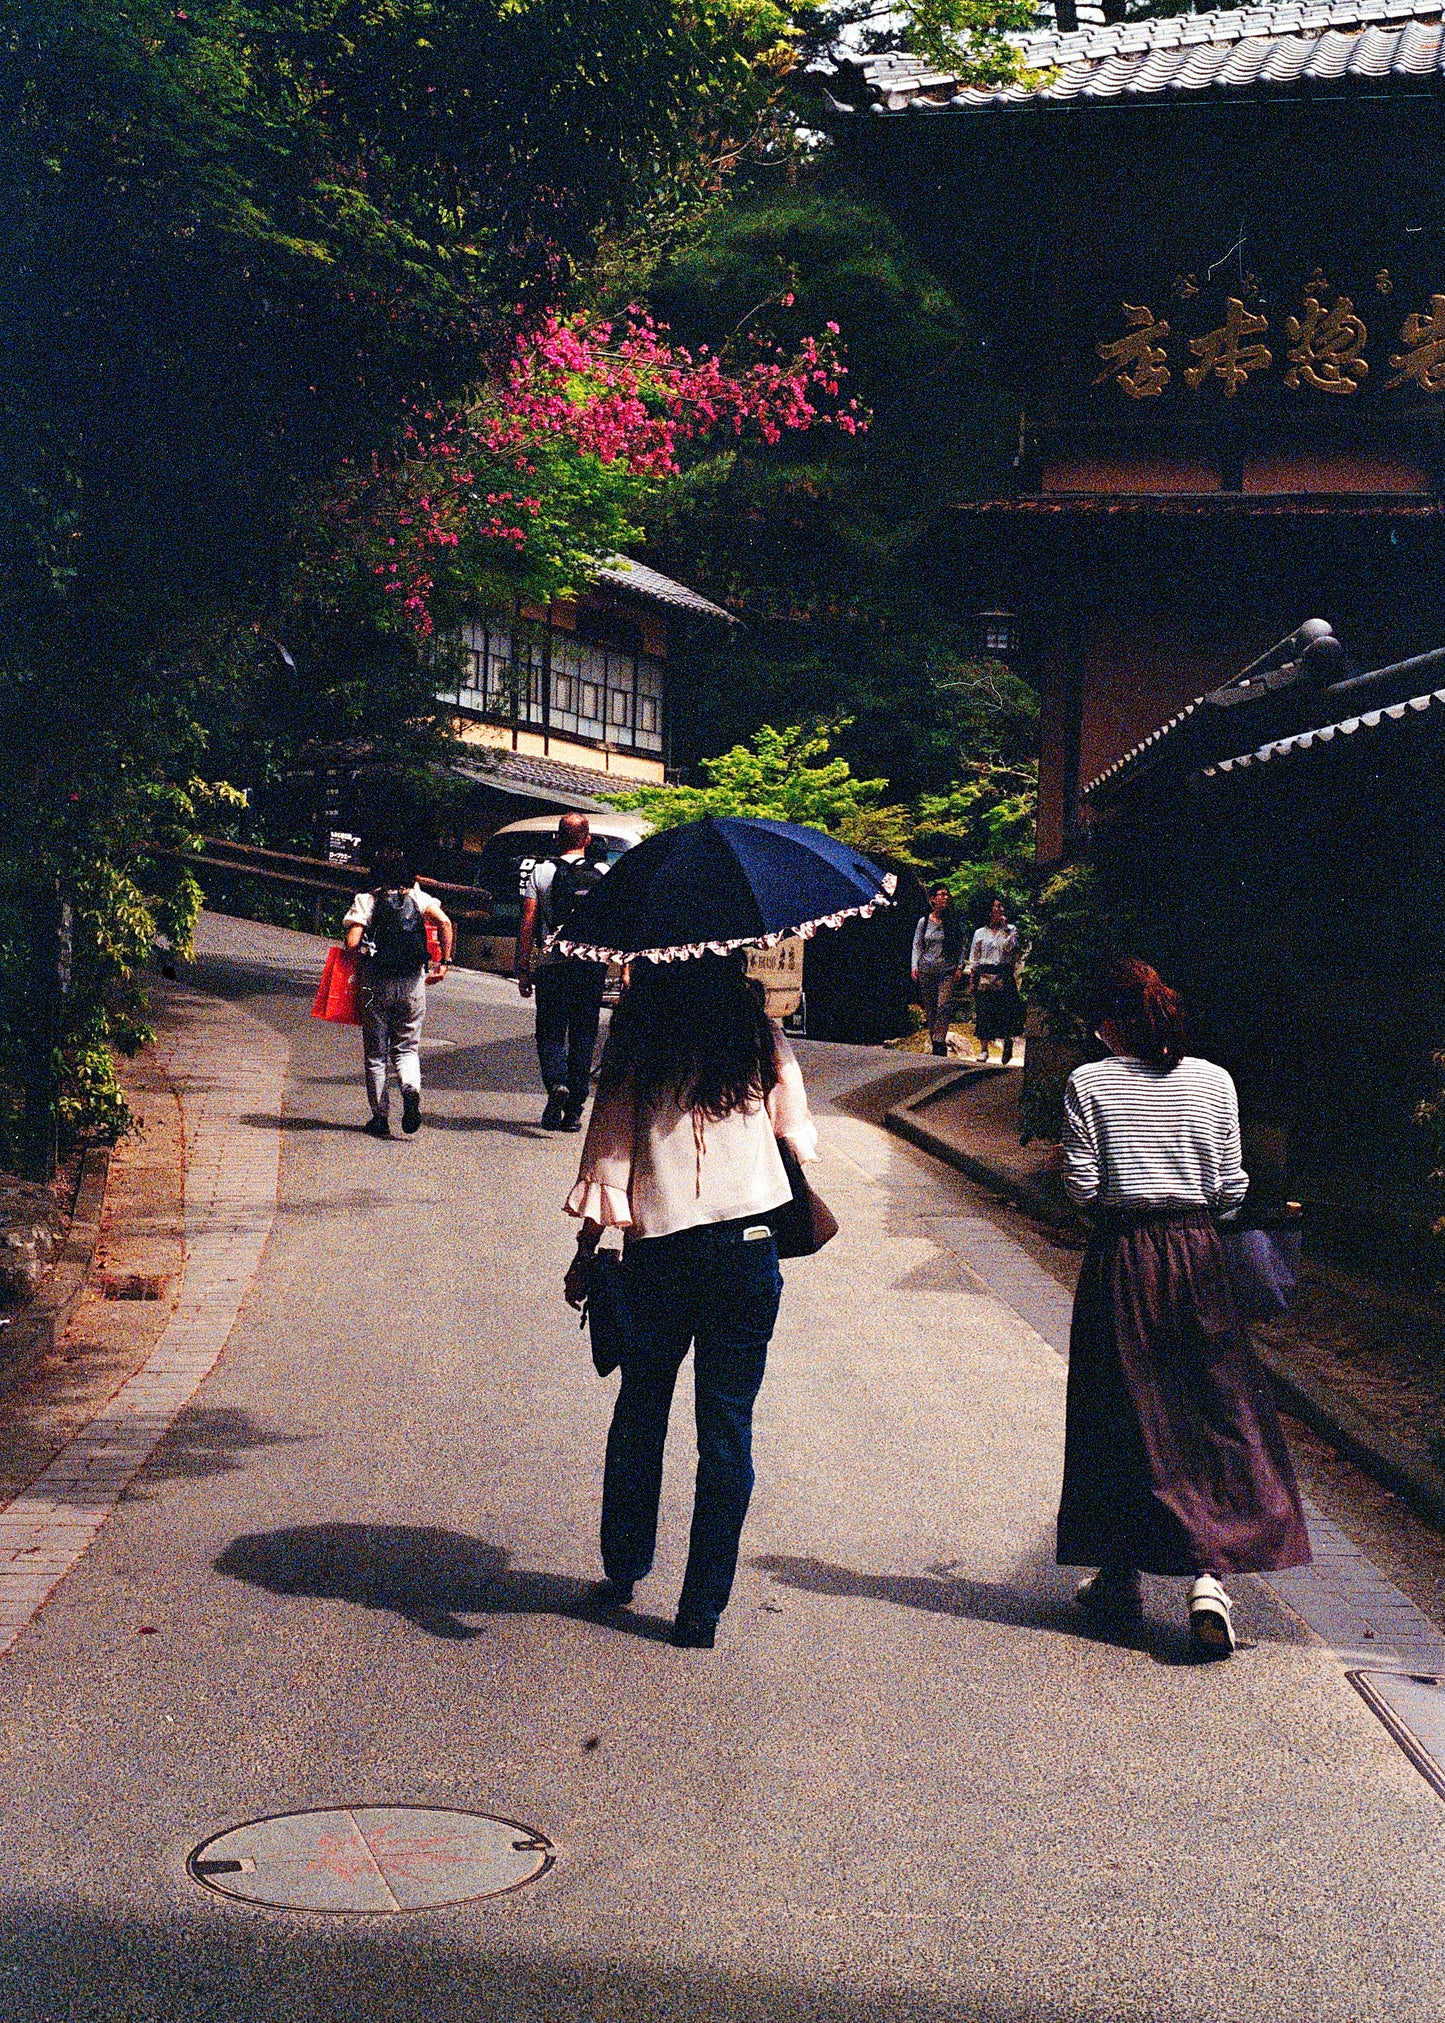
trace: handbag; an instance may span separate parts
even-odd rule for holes
[[[328,951],[320,982],[311,1010],[311,1016],[331,1022],[359,1025],[361,1021],[357,1001],[357,958],[355,952],[334,945]]]
[[[593,1362],[599,1376],[606,1378],[619,1366],[632,1341],[632,1319],[622,1255],[618,1251],[597,1249],[592,1254],[586,1265],[586,1297],[583,1304],[581,1325],[588,1328]]]
[[[791,1199],[769,1217],[775,1232],[778,1258],[810,1256],[817,1252],[837,1234],[839,1225],[835,1216],[809,1183],[797,1154],[788,1139],[778,1138],[776,1142],[790,1186]]]
[[[1221,1231],[1226,1267],[1241,1317],[1248,1321],[1277,1319],[1290,1310],[1299,1282],[1302,1247],[1302,1231],[1299,1216],[1286,1216],[1246,1227],[1224,1226]]]

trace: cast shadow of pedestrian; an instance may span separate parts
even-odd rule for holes
[[[217,1557],[215,1571],[282,1596],[339,1601],[396,1614],[432,1635],[460,1641],[482,1634],[480,1627],[461,1620],[472,1615],[560,1615],[655,1641],[665,1640],[670,1626],[664,1619],[632,1613],[601,1613],[594,1603],[592,1583],[544,1571],[512,1568],[508,1551],[468,1536],[433,1527],[341,1523],[299,1527],[238,1537]]]
[[[1154,1662],[1168,1666],[1196,1663],[1183,1613],[1180,1581],[1146,1581],[1146,1612],[1142,1622],[1112,1626],[1093,1622],[1074,1604],[1073,1593],[1082,1570],[1058,1567],[1044,1542],[1022,1561],[1010,1583],[980,1582],[960,1575],[955,1562],[934,1566],[917,1575],[863,1573],[814,1558],[779,1555],[758,1556],[750,1563],[784,1585],[805,1593],[880,1601],[930,1613],[1118,1645],[1146,1652]],[[1242,1650],[1263,1642],[1293,1643],[1301,1640],[1283,1611],[1253,1581],[1236,1584],[1236,1625]]]
[[[529,1038],[521,1037],[453,1048],[427,1057],[424,1069],[424,1085],[435,1089],[477,1093],[537,1094],[539,1100],[543,1093],[534,1044]]]
[[[241,1124],[251,1128],[281,1132],[340,1132],[356,1134],[362,1131],[362,1124],[352,1120],[336,1120],[297,1114],[285,1114],[243,1113],[238,1120]]]

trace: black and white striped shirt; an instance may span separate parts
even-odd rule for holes
[[[1233,1209],[1244,1199],[1249,1180],[1242,1168],[1237,1094],[1229,1073],[1211,1062],[1189,1055],[1168,1072],[1130,1057],[1114,1057],[1077,1068],[1065,1088],[1065,1188],[1076,1206]]]

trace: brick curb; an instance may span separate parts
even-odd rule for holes
[[[1361,1410],[1294,1365],[1256,1335],[1255,1348],[1281,1406],[1396,1495],[1430,1525],[1445,1532],[1445,1472],[1422,1444],[1396,1438],[1375,1425]],[[886,1112],[886,1128],[1049,1223],[1078,1229],[1061,1191],[1056,1199],[1045,1187],[1007,1175],[982,1156],[965,1150],[933,1130],[916,1113],[937,1099],[996,1070],[973,1068],[949,1074]]]
[[[8,1388],[57,1345],[88,1279],[100,1237],[101,1219],[112,1154],[111,1146],[90,1147],[84,1155],[67,1237],[57,1262],[39,1297],[28,1303],[0,1333],[0,1389]]]

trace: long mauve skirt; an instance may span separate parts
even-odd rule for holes
[[[1096,1230],[1087,1248],[1073,1313],[1057,1560],[1067,1565],[1121,1564],[1164,1575],[1264,1571],[1304,1564],[1312,1557],[1294,1473],[1269,1391],[1233,1298],[1218,1230],[1208,1212],[1109,1217]]]

